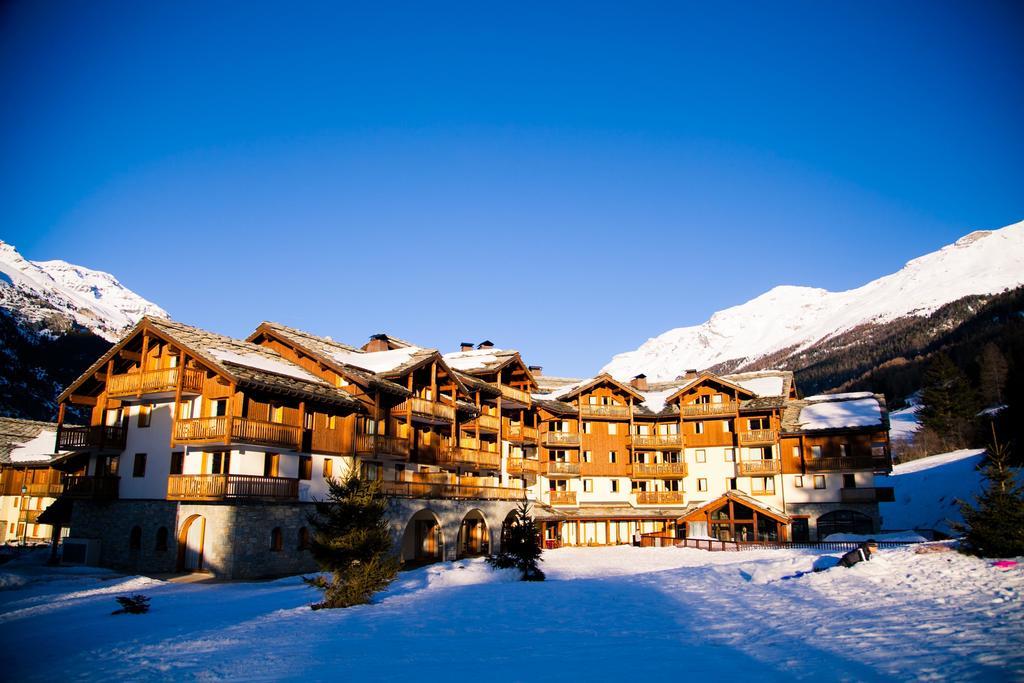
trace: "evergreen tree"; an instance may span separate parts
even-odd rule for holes
[[[974,392],[960,369],[942,352],[934,357],[924,374],[921,396],[921,408],[918,414],[923,426],[937,435],[946,450],[962,448],[969,444],[974,419],[977,412],[977,403]]]
[[[995,441],[988,449],[987,457],[983,467],[985,483],[983,491],[976,499],[976,505],[961,503],[961,510],[964,521],[962,528],[966,533],[964,542],[968,551],[984,557],[1013,557],[1024,555],[1024,489],[1015,481],[1015,471],[1010,465],[1010,448]]]
[[[396,576],[399,562],[392,552],[392,543],[389,525],[385,517],[387,498],[381,493],[379,481],[364,480],[354,473],[342,481],[328,480],[329,490],[327,500],[315,503],[316,514],[308,516],[313,530],[310,549],[321,570],[331,574],[330,580],[322,576],[306,579],[307,583],[324,590],[324,601],[313,605],[313,609],[345,607],[369,602],[372,595],[386,587]]]
[[[506,528],[500,552],[487,561],[496,568],[509,568],[514,567],[520,570],[523,581],[543,581],[546,577],[538,565],[541,560],[542,550],[539,531],[530,513],[529,504],[524,501],[519,505],[511,522]]]
[[[985,345],[979,358],[980,372],[980,386],[983,399],[988,407],[1002,405],[1004,401],[1004,394],[1008,373],[1008,363],[999,348],[994,343],[990,342]]]

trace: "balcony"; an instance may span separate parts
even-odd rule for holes
[[[230,419],[224,416],[213,417],[180,419],[174,423],[174,441],[178,443],[233,443],[258,445],[295,450],[301,450],[303,431],[299,426],[234,417]]]
[[[636,491],[636,505],[683,505],[685,501],[685,491]]]
[[[346,448],[351,446],[346,437],[351,431],[347,432],[341,429],[317,428],[315,426],[310,435],[310,430],[306,430],[306,436],[310,437],[309,447],[308,451],[317,453],[339,455],[349,453],[348,448]]]
[[[576,491],[560,491],[552,490],[548,492],[549,494],[549,504],[553,506],[577,506]]]
[[[766,460],[748,460],[737,462],[737,474],[740,476],[772,476],[781,473],[781,461],[772,459]]]
[[[863,470],[888,471],[890,467],[890,461],[887,457],[859,456],[808,458],[805,462],[805,467],[807,471],[813,472]]]
[[[538,439],[538,429],[521,425],[511,424],[508,428],[507,438],[512,441],[521,442],[527,442],[536,443]]]
[[[368,457],[388,457],[402,459],[408,459],[410,452],[410,444],[407,438],[388,435],[357,434],[355,438],[355,450],[357,455]]]
[[[40,510],[22,510],[18,516],[18,522],[28,524],[37,524],[39,516],[42,511]]]
[[[507,462],[506,468],[509,475],[516,476],[536,476],[540,470],[540,461],[527,459],[516,457],[510,457]]]
[[[532,400],[530,393],[504,384],[494,383],[492,385],[500,391],[503,401],[508,401],[519,406],[530,407]]]
[[[201,393],[205,377],[205,372],[201,370],[192,368],[185,368],[182,375],[180,367],[159,369],[112,375],[107,386],[108,396],[117,397],[176,392],[179,376],[181,376],[183,393]]]
[[[464,445],[440,450],[437,456],[437,465],[466,466],[496,470],[500,469],[501,457],[500,453],[487,451]]]
[[[298,500],[298,479],[291,478],[233,474],[205,474],[203,475],[172,475],[168,476],[167,496],[169,500],[212,501],[243,498],[273,500]]]
[[[413,417],[432,423],[445,422],[452,423],[455,419],[455,408],[449,405],[417,397],[411,397],[392,409],[392,417],[401,418],[411,412]]]
[[[389,496],[406,498],[447,499],[472,499],[514,501],[524,500],[526,496],[526,489],[507,487],[467,485],[452,483],[430,482],[416,482],[384,481],[380,483],[382,492]]]
[[[482,414],[478,416],[477,421],[480,431],[491,433],[495,433],[499,431],[500,427],[500,418],[486,414]]]
[[[631,414],[629,406],[617,405],[602,405],[580,404],[579,411],[581,417],[602,418],[619,418],[628,419]]]
[[[58,497],[63,491],[63,485],[60,483],[31,483],[26,485],[26,495],[38,497]]]
[[[580,464],[575,462],[553,461],[547,462],[547,477],[554,477],[565,476],[576,477],[580,476]]]
[[[635,463],[632,464],[632,478],[636,479],[641,478],[683,478],[687,476],[687,466],[685,462],[643,463]]]
[[[91,450],[91,449],[117,451],[123,450],[125,446],[126,430],[121,426],[109,426],[98,425],[86,427],[60,427],[57,450],[62,451]]]
[[[542,437],[542,442],[545,447],[579,447],[580,443],[580,436],[578,433],[562,432],[549,432],[544,433]]]
[[[684,417],[706,417],[736,415],[738,408],[738,404],[731,402],[726,403],[705,403],[687,404],[681,406],[681,412]]]
[[[841,503],[873,503],[878,501],[878,497],[874,488],[840,488]]]
[[[682,448],[683,442],[682,434],[663,434],[649,435],[633,434],[631,443],[634,449],[678,449]]]
[[[118,497],[119,481],[120,477],[108,475],[91,476],[81,475],[67,475],[64,480],[64,488],[63,495],[68,498],[77,499],[114,499]]]
[[[778,431],[769,429],[759,429],[755,430],[742,431],[738,433],[738,438],[740,446],[753,445],[772,445],[778,441]]]

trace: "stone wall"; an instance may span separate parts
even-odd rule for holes
[[[177,562],[176,528],[176,504],[169,501],[138,500],[134,501],[111,501],[107,502],[75,501],[72,508],[70,536],[75,538],[98,539],[100,543],[100,566],[136,573],[167,573],[175,571]],[[141,527],[140,545],[137,550],[130,549],[130,537],[133,526]],[[156,550],[157,533],[161,527],[167,530],[167,550]]]
[[[841,503],[837,502],[819,503],[801,502],[803,503],[790,503],[785,506],[787,514],[793,516],[809,516],[809,524],[811,539],[823,540],[817,537],[817,521],[819,517],[827,513],[840,510],[848,510],[858,512],[867,516],[872,519],[876,534],[881,528],[881,517],[877,503]]]

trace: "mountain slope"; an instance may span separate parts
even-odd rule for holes
[[[33,262],[22,257],[13,246],[0,241],[0,308],[5,308],[28,329],[38,333],[50,335],[63,333],[77,326],[90,331],[108,341],[114,341],[144,315],[169,317],[166,311],[129,290],[108,273],[93,270],[58,260]]]
[[[702,325],[674,329],[649,340],[634,351],[617,355],[602,369],[623,380],[644,372],[652,381],[672,380],[689,368],[740,371],[757,367],[769,359],[776,366],[792,366],[785,361],[800,354],[821,357],[832,345],[841,346],[854,331],[876,330],[896,322],[926,318],[947,304],[975,295],[993,294],[1024,285],[1024,221],[998,230],[973,232],[953,244],[909,262],[899,271],[852,290],[836,292],[806,287],[780,286],[746,303],[718,312]]]

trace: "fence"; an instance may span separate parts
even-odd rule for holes
[[[700,538],[679,538],[663,532],[653,532],[641,536],[641,547],[685,547],[713,551],[729,551],[779,549],[810,549],[825,550],[831,552],[852,550],[860,546],[861,541],[828,541],[806,542],[778,541],[734,541]],[[889,548],[913,545],[919,542],[911,541],[876,541],[878,548]]]

